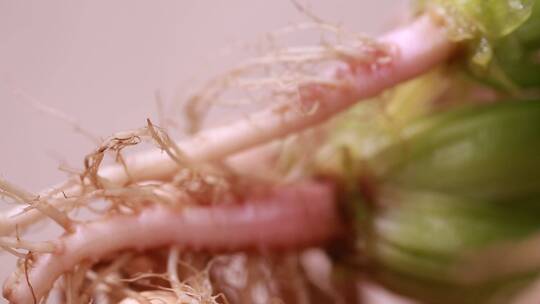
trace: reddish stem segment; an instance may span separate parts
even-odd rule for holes
[[[293,186],[280,187],[267,196],[250,200],[241,205],[219,205],[208,207],[197,207],[180,210],[155,206],[144,210],[136,215],[117,215],[98,221],[78,226],[74,233],[64,235],[56,243],[58,250],[51,254],[37,254],[25,278],[24,271],[14,273],[4,286],[4,297],[12,303],[24,304],[32,303],[34,295],[39,301],[53,285],[58,277],[85,259],[97,260],[113,252],[130,249],[142,250],[175,244],[186,249],[213,251],[284,249],[299,248],[310,245],[319,245],[338,235],[342,231],[332,186],[324,183],[311,182]]]

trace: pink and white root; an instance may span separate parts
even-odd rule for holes
[[[235,205],[213,205],[206,207],[188,207],[178,210],[167,207],[150,206],[133,215],[109,215],[100,220],[76,225],[57,240],[53,241],[54,253],[33,253],[25,271],[14,273],[4,286],[4,296],[12,303],[32,303],[33,299],[40,301],[52,287],[57,278],[85,259],[98,260],[110,253],[122,250],[142,250],[173,245],[192,250],[222,251],[291,249],[319,245],[339,235],[343,230],[333,187],[328,183],[306,182],[288,186],[278,186],[266,197],[250,199]],[[303,84],[299,86],[300,105],[310,107],[316,104],[316,110],[308,114],[297,110],[297,104],[278,104],[230,125],[203,132],[177,144],[188,160],[195,163],[226,159],[235,154],[299,131],[318,125],[363,99],[375,96],[387,89],[430,70],[448,58],[456,46],[447,39],[444,28],[431,16],[425,14],[409,25],[390,33],[375,41],[389,50],[384,61],[368,64],[351,60],[331,71],[333,79],[344,85],[330,87],[319,84]],[[178,163],[160,151],[152,151],[126,159],[127,175],[124,167],[119,165],[102,169],[97,174],[111,185],[123,186],[128,183],[150,180],[165,180],[178,172]],[[12,234],[16,227],[23,227],[33,223],[43,216],[37,209],[23,212],[19,209],[11,212],[3,221],[0,231],[3,235]],[[75,196],[82,190],[76,185],[60,194],[43,193],[51,205],[59,207],[67,202],[61,196]]]
[[[55,252],[39,254],[31,258],[29,269],[16,272],[5,284],[4,297],[12,303],[32,303],[34,297],[39,300],[50,290],[58,277],[84,260],[98,261],[109,253],[128,249],[143,250],[176,244],[182,249],[227,252],[252,249],[257,250],[269,250],[299,248],[306,246],[320,245],[339,234],[342,229],[332,186],[328,184],[312,182],[291,186],[278,187],[265,197],[249,199],[241,204],[188,208],[184,210],[177,210],[167,207],[153,206],[133,215],[113,215],[98,221],[79,225],[73,233],[67,234],[54,242]]]

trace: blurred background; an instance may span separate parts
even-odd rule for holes
[[[166,104],[236,61],[235,56],[221,56],[222,51],[243,42],[250,42],[273,30],[308,20],[289,0],[234,0],[86,1],[22,1],[0,0],[0,147],[0,176],[34,193],[63,180],[66,175],[58,170],[59,164],[66,163],[75,168],[81,168],[83,156],[96,147],[95,143],[79,133],[63,120],[39,111],[32,103],[37,102],[66,114],[81,127],[98,137],[104,138],[118,131],[144,126],[146,118],[157,120],[156,91],[160,92]],[[298,1],[322,19],[359,33],[376,34],[390,28],[405,10],[407,3],[403,0],[307,0]],[[0,253],[0,281],[13,269],[14,259]]]

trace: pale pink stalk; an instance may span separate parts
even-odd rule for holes
[[[341,89],[332,89],[318,85],[304,85],[299,89],[306,91],[300,102],[306,105],[317,103],[319,109],[309,114],[294,110],[295,106],[289,103],[276,105],[231,124],[225,126],[203,131],[191,138],[178,144],[187,157],[194,161],[206,161],[224,158],[233,154],[305,129],[321,123],[363,99],[375,96],[385,90],[428,71],[448,58],[454,48],[454,44],[447,39],[446,30],[435,22],[431,16],[426,15],[417,19],[414,23],[383,36],[378,42],[393,47],[394,51],[390,56],[388,63],[375,68],[364,63],[346,70],[340,69],[334,72],[337,81],[349,81],[348,85]],[[138,180],[158,179],[170,177],[177,169],[175,162],[160,151],[153,151],[127,159],[130,174]],[[118,184],[123,184],[129,181],[121,165],[100,170],[100,175]]]
[[[385,90],[428,71],[448,58],[456,46],[447,39],[445,27],[426,14],[409,25],[385,35],[376,42],[393,47],[394,51],[386,64],[374,67],[360,62],[357,67],[352,63],[349,69],[339,69],[333,72],[336,82],[346,81],[348,85],[341,89],[332,89],[319,85],[304,84],[300,89],[302,93],[300,103],[307,105],[318,103],[318,109],[310,114],[294,111],[294,104],[278,104],[231,124],[221,127],[205,131],[187,140],[177,143],[191,161],[200,162],[225,158],[236,153],[319,124],[363,99],[375,96]],[[136,155],[126,160],[132,182],[140,181],[166,179],[178,170],[177,164],[163,152],[156,150]],[[35,210],[20,215],[21,208],[10,211],[0,224],[0,235],[12,234],[17,224],[21,228],[37,220],[42,214]],[[122,166],[111,166],[100,170],[99,175],[116,185],[123,185],[130,181]],[[75,186],[64,192],[69,196],[79,194],[80,188]],[[65,203],[60,193],[52,203],[58,205]]]
[[[296,249],[306,246],[321,244],[336,236],[342,229],[332,186],[326,183],[311,182],[292,186],[284,186],[276,188],[268,195],[250,200],[241,205],[219,205],[208,207],[195,207],[178,210],[158,206],[150,207],[135,215],[112,215],[101,220],[77,226],[74,232],[65,235],[55,242],[56,252],[52,253],[34,254],[34,260],[28,270],[28,278],[33,290],[33,296],[23,271],[16,272],[4,284],[4,297],[14,304],[32,304],[34,295],[38,301],[42,298],[61,274],[70,270],[81,261],[89,259],[97,261],[113,252],[129,249],[142,250],[164,246],[175,245],[182,249],[212,251]]]
[[[296,199],[278,196],[265,202],[232,207],[220,206],[187,209],[182,211],[153,207],[131,216],[115,216],[77,227],[74,233],[67,234],[56,242],[58,251],[51,254],[38,254],[28,274],[36,297],[41,298],[59,276],[85,258],[99,259],[108,253],[125,249],[146,249],[174,244],[191,249],[220,250],[238,250],[252,248],[287,248],[316,244],[334,235],[339,225],[331,192],[326,186],[312,186],[282,193],[296,193]],[[317,110],[309,114],[294,110],[294,104],[279,104],[232,124],[203,132],[178,145],[190,160],[195,162],[222,159],[236,153],[321,123],[360,100],[374,96],[391,87],[425,72],[447,59],[455,46],[447,40],[444,28],[426,15],[419,18],[412,24],[382,37],[378,42],[392,46],[391,58],[383,65],[372,65],[361,63],[336,70],[334,74],[336,81],[347,83],[342,89],[306,84],[299,87],[302,105],[318,104]],[[120,165],[99,170],[99,176],[116,185],[123,185],[130,182],[168,178],[178,170],[177,164],[164,153],[153,151],[128,158],[127,164],[131,181]],[[33,296],[23,273],[16,273],[5,285],[4,296],[14,303],[31,303]],[[31,223],[41,215],[37,212],[32,211],[5,219],[2,233],[10,233],[18,225]],[[79,193],[80,188],[75,187],[66,192],[67,196]],[[62,200],[54,199],[50,202],[61,204]]]

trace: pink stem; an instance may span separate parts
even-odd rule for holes
[[[276,195],[258,203],[239,206],[215,206],[207,208],[194,208],[181,211],[155,207],[150,208],[135,216],[115,216],[78,227],[75,233],[66,235],[57,241],[59,251],[53,254],[38,254],[27,273],[35,295],[38,300],[50,289],[56,279],[85,258],[98,259],[111,252],[127,249],[145,249],[174,244],[193,249],[218,250],[239,250],[251,248],[287,248],[317,244],[335,235],[339,229],[339,219],[336,212],[331,187],[323,185],[311,184],[288,190],[282,189]],[[377,95],[384,90],[427,71],[448,58],[455,47],[446,37],[444,27],[437,25],[429,16],[424,15],[408,26],[385,35],[378,42],[394,46],[395,51],[387,64],[374,67],[364,64],[337,71],[335,75],[338,80],[344,80],[350,85],[345,89],[328,89],[317,85],[306,85],[300,88],[302,103],[309,104],[317,101],[319,109],[312,114],[298,113],[280,105],[253,115],[246,119],[224,127],[204,132],[179,145],[189,158],[195,161],[204,161],[223,158],[232,154],[321,123],[354,104],[359,100]],[[175,162],[157,151],[128,160],[129,173],[138,180],[167,178],[177,170]],[[12,303],[32,303],[33,296],[23,272],[14,274],[4,285],[4,296]],[[107,170],[100,171],[100,175],[120,186],[129,181],[122,167],[113,167]],[[37,212],[19,219],[11,218],[12,223],[30,221]]]
[[[278,104],[225,126],[204,131],[189,139],[177,144],[191,161],[200,162],[222,159],[231,155],[322,123],[336,114],[355,104],[360,100],[378,95],[385,90],[430,70],[450,56],[456,45],[447,39],[445,27],[435,22],[429,15],[423,15],[409,25],[391,32],[376,41],[394,48],[387,63],[376,65],[351,62],[349,69],[342,69],[332,72],[337,81],[346,83],[347,87],[332,89],[318,85],[304,85],[300,88],[301,96],[301,103],[308,106],[317,102],[318,108],[312,115],[293,110],[293,103]],[[126,159],[130,174],[131,180],[122,166],[114,166],[101,169],[98,174],[113,184],[120,186],[130,182],[165,179],[177,172],[178,166],[173,160],[160,150],[152,150]],[[19,207],[8,212],[5,219],[0,218],[0,235],[12,234],[16,226],[21,228],[35,222],[42,214],[35,210],[22,213]],[[78,186],[65,191],[68,196],[77,196],[81,190]],[[58,194],[54,203],[59,206],[65,203]]]
[[[263,250],[300,248],[305,246],[321,244],[336,236],[342,230],[334,198],[333,187],[325,183],[311,182],[293,186],[279,187],[268,196],[253,199],[241,205],[219,205],[208,207],[196,207],[179,210],[158,206],[150,207],[135,215],[115,215],[103,220],[80,225],[74,233],[67,234],[56,241],[57,252],[49,254],[36,254],[27,272],[33,293],[28,284],[23,269],[12,275],[4,285],[4,297],[12,303],[26,304],[32,303],[34,295],[39,301],[53,285],[60,275],[84,260],[91,259],[95,261],[113,252],[130,249],[142,250],[175,244],[191,250],[222,251],[244,250],[248,249]]]
[[[350,63],[351,69],[339,69],[332,72],[337,81],[346,81],[346,87],[333,89],[315,84],[300,87],[301,97],[300,102],[309,108],[310,104],[318,103],[318,109],[310,114],[295,111],[293,103],[278,104],[230,124],[224,126],[203,131],[191,138],[177,144],[191,161],[206,161],[220,159],[322,123],[336,114],[347,109],[361,100],[375,96],[385,90],[428,71],[448,58],[456,45],[447,39],[445,28],[435,22],[431,16],[423,15],[411,24],[385,35],[376,41],[381,44],[393,47],[395,51],[391,53],[388,63],[378,65],[362,63]],[[162,179],[171,176],[178,168],[173,160],[160,151],[152,151],[126,160],[131,175],[138,180]],[[100,171],[100,175],[115,183],[122,185],[129,181],[122,166],[115,166]]]

